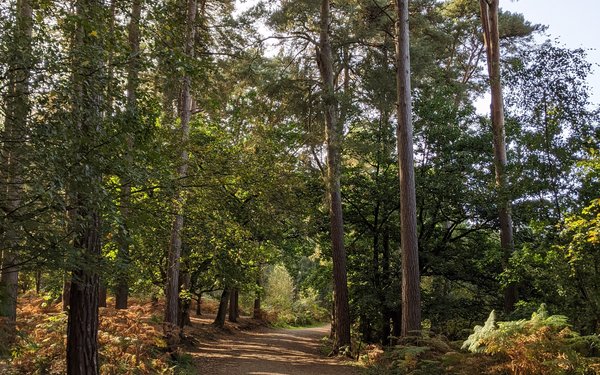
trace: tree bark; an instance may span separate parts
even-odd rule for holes
[[[225,288],[222,293],[219,306],[215,320],[213,324],[219,328],[223,328],[225,323],[226,313],[227,315],[227,309],[230,297],[230,292],[228,288]]]
[[[511,200],[506,172],[507,160],[505,133],[503,99],[500,71],[500,55],[498,21],[499,5],[499,0],[480,0],[481,17],[484,34],[489,79],[491,91],[491,112],[493,139],[495,175],[495,182],[498,195],[497,205],[498,203],[501,246],[503,253],[504,268],[508,266],[508,262],[514,250],[513,227],[511,213]],[[509,283],[504,292],[504,312],[509,312],[513,310],[517,299],[516,285]]]
[[[413,138],[410,72],[409,35],[409,19],[408,0],[396,0],[396,69],[397,91],[397,115],[398,119],[397,136],[400,189],[401,248],[402,262],[402,336],[407,336],[421,329],[420,284],[416,211],[416,200],[413,155]]]
[[[334,287],[335,323],[335,338],[333,348],[336,353],[342,347],[351,345],[350,332],[350,325],[346,265],[346,251],[344,245],[344,235],[340,183],[341,141],[343,130],[338,120],[338,103],[335,96],[333,62],[332,52],[329,32],[330,16],[330,0],[322,0],[321,5],[320,32],[320,40],[317,49],[317,62],[319,67],[322,83],[322,94],[326,125],[325,129],[327,152],[327,190],[329,197],[330,229],[331,233]]]
[[[202,314],[202,293],[201,293],[197,296],[196,309],[196,316],[201,316]]]
[[[62,298],[61,297],[62,303],[62,311],[64,312],[68,312],[70,294],[71,282],[70,276],[66,271],[63,277]]]
[[[5,106],[3,140],[0,156],[3,164],[1,172],[4,196],[1,208],[7,220],[4,226],[3,240],[0,244],[0,251],[2,255],[0,266],[0,316],[5,317],[12,323],[16,322],[18,290],[18,248],[20,239],[18,211],[21,205],[23,190],[22,184],[24,147],[28,131],[28,117],[30,112],[29,95],[29,79],[32,60],[31,42],[33,23],[32,5],[30,0],[18,0],[16,6],[16,20],[13,31],[13,48],[10,53],[8,76],[8,90],[5,100]]]
[[[91,155],[101,133],[102,121],[102,110],[103,78],[102,43],[94,32],[103,25],[104,5],[100,0],[83,0],[76,3],[76,12],[78,24],[72,51],[73,87],[73,117],[75,121],[75,135],[78,139],[73,173],[75,177],[70,182],[69,189],[74,198],[75,211],[72,217],[74,232],[73,246],[78,259],[77,265],[72,272],[69,302],[69,313],[67,327],[67,374],[72,375],[87,374],[98,374],[99,370],[97,337],[98,333],[98,316],[99,278],[96,270],[101,258],[101,221],[99,195],[102,178],[100,169]]]
[[[98,349],[97,339],[98,327],[98,275],[90,269],[78,269],[73,271],[70,292],[69,312],[67,330],[67,375],[99,374]],[[91,217],[84,222],[82,232],[77,234],[75,247],[90,255],[100,255],[100,217],[95,213],[91,213]]]
[[[107,288],[105,284],[101,282],[99,283],[98,302],[99,307],[107,307]]]
[[[184,224],[183,212],[184,206],[184,196],[179,188],[177,187],[174,200],[174,209],[175,215],[172,227],[170,244],[168,254],[166,294],[166,301],[164,323],[165,334],[169,347],[177,344],[179,335],[173,329],[177,327],[178,317],[179,295],[179,273],[182,238],[182,232]],[[186,72],[183,76],[180,95],[179,112],[182,150],[180,156],[180,165],[177,172],[180,181],[185,179],[187,175],[189,155],[187,149],[187,144],[189,140],[191,107],[192,100],[191,95],[191,76]],[[197,0],[187,0],[186,33],[184,51],[186,57],[191,59],[194,55],[195,25],[197,6]]]
[[[236,289],[232,289],[230,296],[229,313],[229,321],[235,323],[236,323],[239,315],[238,310],[238,290]]]
[[[39,295],[41,291],[42,283],[42,273],[39,269],[35,274],[35,291],[36,295]]]

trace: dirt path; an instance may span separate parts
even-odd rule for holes
[[[191,353],[196,359],[199,374],[230,375],[302,375],[357,375],[361,372],[355,367],[350,366],[336,359],[327,358],[319,352],[321,338],[328,334],[328,326],[315,328],[297,329],[272,329],[262,327],[247,331],[239,331],[233,334],[220,335],[212,340],[203,340],[198,345],[197,351]]]

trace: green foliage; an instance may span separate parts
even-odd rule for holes
[[[267,274],[267,281],[264,288],[265,294],[264,304],[268,314],[268,319],[271,319],[273,324],[280,326],[306,326],[325,321],[328,317],[328,311],[321,306],[318,293],[313,289],[309,287],[303,290],[299,290],[294,281],[283,264],[277,264]]]
[[[496,324],[496,315],[493,309],[483,326],[476,325],[473,330],[474,331],[462,345],[461,349],[466,349],[474,353],[480,353],[485,352],[486,348],[485,343],[487,338],[497,329]]]
[[[475,353],[484,353],[509,357],[510,362],[505,365],[513,374],[540,374],[587,373],[591,369],[580,353],[576,352],[577,344],[584,345],[589,339],[582,340],[578,334],[571,330],[566,317],[559,315],[549,315],[543,303],[529,320],[495,322],[494,312],[491,313],[484,327],[476,326],[473,333],[463,344],[462,348]]]

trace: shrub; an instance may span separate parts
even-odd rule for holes
[[[574,343],[578,342],[580,338],[578,334],[570,329],[565,316],[557,315],[548,315],[545,305],[542,304],[537,312],[533,313],[531,319],[505,322],[496,322],[494,312],[491,313],[484,327],[476,326],[473,333],[463,344],[463,348],[475,353],[483,352],[488,354],[506,356],[510,362],[503,366],[513,374],[554,374],[577,373],[582,374],[593,373],[590,366],[575,349]]]

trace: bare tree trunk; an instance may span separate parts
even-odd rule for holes
[[[223,328],[225,323],[226,313],[227,315],[227,309],[230,297],[230,290],[227,288],[225,288],[222,293],[219,306],[215,320],[213,324],[218,327]]]
[[[507,267],[509,259],[514,250],[513,227],[511,213],[511,201],[506,172],[507,158],[505,135],[503,100],[500,72],[500,53],[498,24],[499,0],[480,0],[481,14],[486,52],[489,78],[491,90],[491,112],[494,152],[495,180],[498,196],[498,203],[501,245],[503,252],[504,267]],[[504,290],[504,308],[506,312],[512,311],[517,299],[516,285],[511,284]]]
[[[176,331],[178,318],[179,292],[179,273],[182,238],[182,232],[184,224],[183,212],[184,206],[184,197],[181,190],[177,188],[174,201],[174,212],[176,212],[172,227],[170,244],[168,254],[166,293],[166,302],[164,322],[165,335],[169,346],[177,345],[179,335]],[[190,91],[191,87],[191,78],[186,71],[182,80],[179,108],[179,115],[181,127],[181,139],[182,149],[180,157],[180,165],[178,169],[178,176],[181,181],[187,177],[189,155],[187,149],[187,143],[189,139],[191,107],[192,100]],[[185,57],[194,58],[195,24],[197,9],[197,0],[187,0],[186,34],[185,43]]]
[[[202,314],[202,293],[201,293],[197,295],[196,310],[196,316],[201,316]]]
[[[256,292],[253,307],[253,318],[258,320],[262,319],[261,302],[261,290],[260,290],[262,282],[261,274],[263,269],[259,269],[259,276],[257,277],[256,284],[259,289]]]
[[[234,323],[237,322],[238,314],[238,304],[237,306],[238,300],[238,293],[237,289],[232,289],[230,296],[229,311],[229,321]]]
[[[107,307],[107,288],[105,284],[101,282],[99,283],[98,302],[98,306],[101,307]]]
[[[63,277],[62,298],[62,311],[66,312],[67,310],[68,312],[70,293],[71,284],[70,279],[70,275],[66,271]]]
[[[35,272],[35,291],[36,295],[39,295],[41,291],[42,281],[42,272],[39,270]]]
[[[350,323],[346,267],[346,253],[344,245],[344,233],[340,186],[341,142],[343,130],[338,120],[338,103],[335,96],[333,61],[329,32],[330,16],[330,0],[322,0],[321,5],[320,34],[320,42],[317,48],[317,60],[322,81],[322,93],[326,125],[325,129],[327,150],[327,189],[329,196],[330,226],[331,233],[334,287],[335,321],[335,329],[334,352],[338,352],[341,347],[351,346],[350,331]]]
[[[131,10],[131,16],[129,24],[129,36],[128,34],[130,54],[127,76],[127,106],[128,116],[132,121],[137,118],[137,93],[139,84],[140,52],[140,29],[139,25],[141,16],[142,4],[142,0],[133,0]],[[120,266],[115,293],[115,307],[118,309],[127,309],[128,305],[129,287],[129,267],[130,261],[128,231],[128,224],[131,188],[131,182],[127,177],[123,183],[121,195],[121,213],[124,224],[124,233],[118,237],[118,244],[119,248],[118,257]],[[127,139],[128,154],[126,156],[126,160],[128,164],[132,164],[133,138],[129,133]]]
[[[98,327],[98,276],[93,270],[91,264],[87,264],[85,269],[81,268],[73,271],[70,292],[70,303],[67,330],[67,371],[68,375],[99,374],[98,349],[97,339]],[[98,214],[94,212],[88,213],[82,210],[80,213],[84,221],[81,225],[82,231],[76,235],[75,247],[82,250],[87,256],[100,256],[100,219]]]
[[[28,130],[28,119],[30,108],[28,93],[31,64],[31,44],[33,21],[32,6],[30,0],[18,0],[16,10],[16,20],[13,31],[14,41],[13,48],[10,52],[10,67],[8,75],[8,92],[5,98],[5,105],[3,143],[0,152],[2,164],[2,178],[4,201],[0,201],[1,207],[7,220],[4,230],[4,237],[0,247],[2,254],[0,266],[0,316],[7,317],[11,323],[16,322],[18,290],[18,247],[20,239],[18,211],[21,205],[23,192],[22,181],[24,148]]]
[[[400,188],[401,247],[402,265],[402,336],[406,336],[421,329],[420,283],[416,213],[416,200],[413,155],[413,139],[410,73],[408,0],[396,0],[396,57],[397,101],[397,115],[398,119],[397,136]]]

